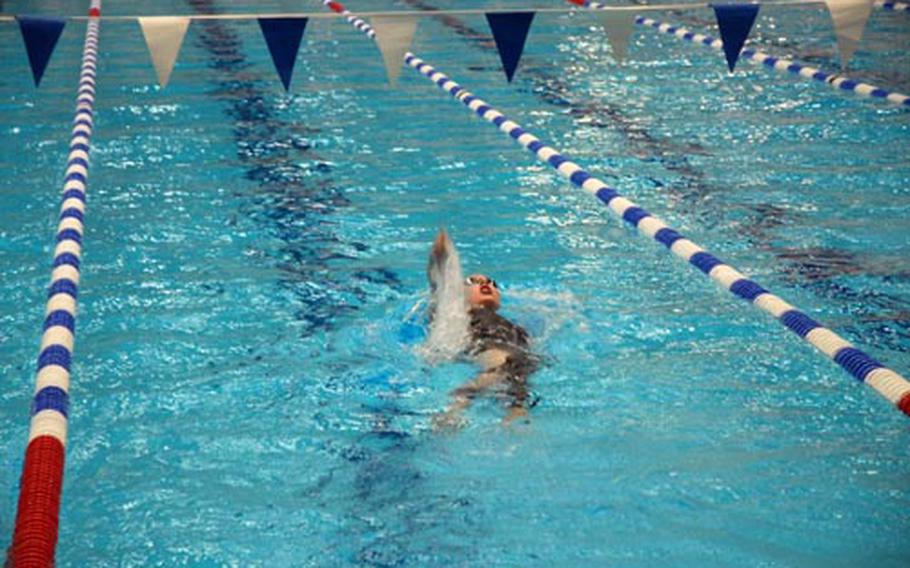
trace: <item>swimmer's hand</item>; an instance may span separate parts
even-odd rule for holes
[[[529,422],[529,413],[527,409],[520,406],[509,408],[507,415],[503,418],[502,423],[503,426],[508,426],[516,421]]]
[[[428,280],[430,285],[431,291],[435,291],[441,283],[444,272],[444,268],[451,254],[454,249],[454,245],[444,229],[441,228],[435,239],[430,253],[427,271]]]
[[[441,228],[435,238],[431,252],[431,263],[444,264],[451,251],[454,246],[450,238],[444,229]]]

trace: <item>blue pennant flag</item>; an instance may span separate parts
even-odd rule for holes
[[[258,21],[265,40],[277,71],[286,90],[289,90],[293,70],[299,48],[308,20],[307,18],[259,18]]]
[[[723,44],[723,48],[730,72],[732,73],[746,39],[759,11],[759,4],[723,4],[721,5],[712,5],[715,13]]]
[[[520,60],[529,29],[535,14],[534,12],[510,12],[508,13],[487,13],[486,17],[492,32],[508,81],[511,82],[512,78]]]
[[[27,16],[16,16],[22,34],[36,87],[40,84],[41,79],[59,38],[65,26],[65,19]]]

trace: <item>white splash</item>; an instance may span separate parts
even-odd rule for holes
[[[469,321],[460,258],[454,246],[450,246],[445,261],[441,264],[431,264],[429,278],[437,283],[437,287],[430,300],[430,309],[436,309],[431,323],[427,340],[419,349],[424,358],[433,363],[454,359],[464,352],[469,343]]]
[[[508,309],[518,322],[523,324],[531,334],[533,343],[545,343],[558,331],[567,325],[571,324],[576,332],[585,333],[589,332],[589,325],[585,316],[578,308],[581,304],[576,296],[570,291],[556,291],[510,287],[507,290],[509,301]]]

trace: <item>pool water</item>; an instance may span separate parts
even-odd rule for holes
[[[731,566],[904,566],[910,547],[910,422],[891,405],[767,316],[737,299],[629,227],[412,70],[403,70],[398,89],[389,89],[376,47],[342,21],[314,20],[308,25],[289,96],[281,88],[255,21],[193,23],[169,86],[160,91],[136,22],[103,22],[58,561],[58,566]],[[637,27],[625,66],[617,67],[591,14],[537,16],[513,84],[506,84],[482,15],[422,19],[412,51],[692,239],[897,371],[910,371],[910,115],[905,110],[741,63],[731,78],[720,53]],[[3,175],[0,216],[0,547],[11,536],[84,26],[69,24],[39,90],[34,90],[16,27],[0,24],[0,138]],[[450,229],[467,272],[488,272],[503,286],[503,313],[528,329],[545,364],[531,379],[536,403],[529,422],[503,427],[497,401],[479,400],[459,432],[434,433],[430,420],[476,369],[464,361],[434,366],[419,354],[425,329],[411,310],[425,295],[428,246],[440,226]],[[838,64],[828,17],[820,8],[765,8],[747,45],[833,70]],[[910,18],[876,9],[854,64],[856,78],[900,92],[910,92]],[[106,15],[322,10],[320,2],[143,1],[105,5]],[[352,11],[464,6],[452,0],[349,1]],[[71,2],[5,1],[6,13],[79,14]],[[709,11],[653,16],[716,35]]]

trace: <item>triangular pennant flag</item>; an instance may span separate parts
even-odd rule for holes
[[[610,10],[608,11],[599,11],[600,20],[605,31],[612,50],[613,55],[617,63],[621,63],[626,56],[630,36],[635,24],[635,13],[630,10]]]
[[[164,88],[167,84],[178,55],[190,21],[189,17],[139,17],[138,21],[143,33],[155,68],[160,86]]]
[[[36,88],[39,84],[59,38],[65,26],[65,19],[25,16],[16,16],[26,49]]]
[[[292,74],[299,48],[308,20],[307,18],[259,18],[258,21],[276,69],[286,90],[289,90]]]
[[[494,38],[508,81],[511,82],[512,78],[520,60],[529,29],[535,14],[534,12],[509,12],[507,13],[487,13],[486,17]]]
[[[417,19],[411,16],[376,16],[371,18],[371,24],[376,33],[376,40],[383,57],[388,79],[390,85],[396,85],[402,66],[404,57],[409,49],[416,31]]]
[[[846,70],[849,61],[852,57],[861,39],[873,5],[873,0],[825,0],[833,21],[837,38],[841,61],[841,70]]]
[[[724,52],[730,72],[732,73],[741,51],[757,16],[760,6],[756,4],[717,4],[712,6],[715,13],[723,45]]]

